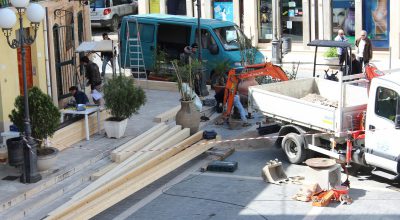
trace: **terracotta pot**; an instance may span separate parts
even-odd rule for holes
[[[244,80],[239,83],[238,87],[238,91],[240,95],[245,96],[247,97],[248,95],[248,89],[250,86],[259,85],[257,81],[256,81],[254,77],[250,77],[250,78]]]
[[[200,112],[196,109],[194,105],[193,100],[191,101],[181,101],[181,109],[177,112],[176,119],[176,125],[180,125],[184,128],[190,128],[190,133],[191,135],[196,133],[199,129],[200,121]]]

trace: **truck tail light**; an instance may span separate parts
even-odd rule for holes
[[[111,9],[110,8],[106,8],[105,10],[104,8],[103,15],[107,15],[111,13]]]

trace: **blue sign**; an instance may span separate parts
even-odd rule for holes
[[[363,28],[367,31],[369,38],[371,38],[374,47],[384,48],[388,48],[389,46],[390,16],[389,4],[389,0],[383,2],[387,4],[382,4],[383,0],[372,0],[363,2]]]
[[[214,8],[213,6],[214,14],[214,18],[220,20],[225,21],[229,21],[233,22],[234,21],[233,10],[233,2],[231,1],[225,1],[221,0],[223,1],[214,1]]]

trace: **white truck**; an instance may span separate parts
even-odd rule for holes
[[[281,146],[291,163],[301,163],[309,157],[312,151],[318,152],[347,163],[351,162],[366,166],[375,167],[374,173],[378,175],[393,179],[398,178],[400,173],[400,104],[399,100],[400,88],[400,74],[389,74],[378,78],[374,78],[365,86],[359,86],[360,82],[366,80],[345,81],[356,76],[339,76],[339,82],[318,78],[308,78],[249,87],[249,106],[255,110],[282,123],[277,142]]]

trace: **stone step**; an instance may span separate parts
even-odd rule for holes
[[[45,217],[48,211],[45,211],[46,207],[53,204],[57,200],[63,198],[67,201],[71,196],[65,196],[71,192],[76,192],[82,189],[90,183],[90,175],[95,172],[101,167],[105,166],[106,164],[110,162],[111,159],[105,158],[77,172],[69,178],[63,181],[51,186],[44,190],[28,198],[3,212],[0,216],[0,219],[4,219],[17,220],[26,218],[31,215],[41,215],[41,217]]]
[[[73,167],[68,167],[59,170],[55,173],[50,175],[52,177],[42,178],[45,180],[42,180],[37,183],[33,184],[33,187],[21,194],[2,200],[0,204],[0,213],[5,211],[31,198],[45,190],[46,190],[57,184],[58,184],[68,179],[68,178],[81,171],[93,164],[109,156],[112,149],[99,153],[99,154],[91,159],[84,162]]]

